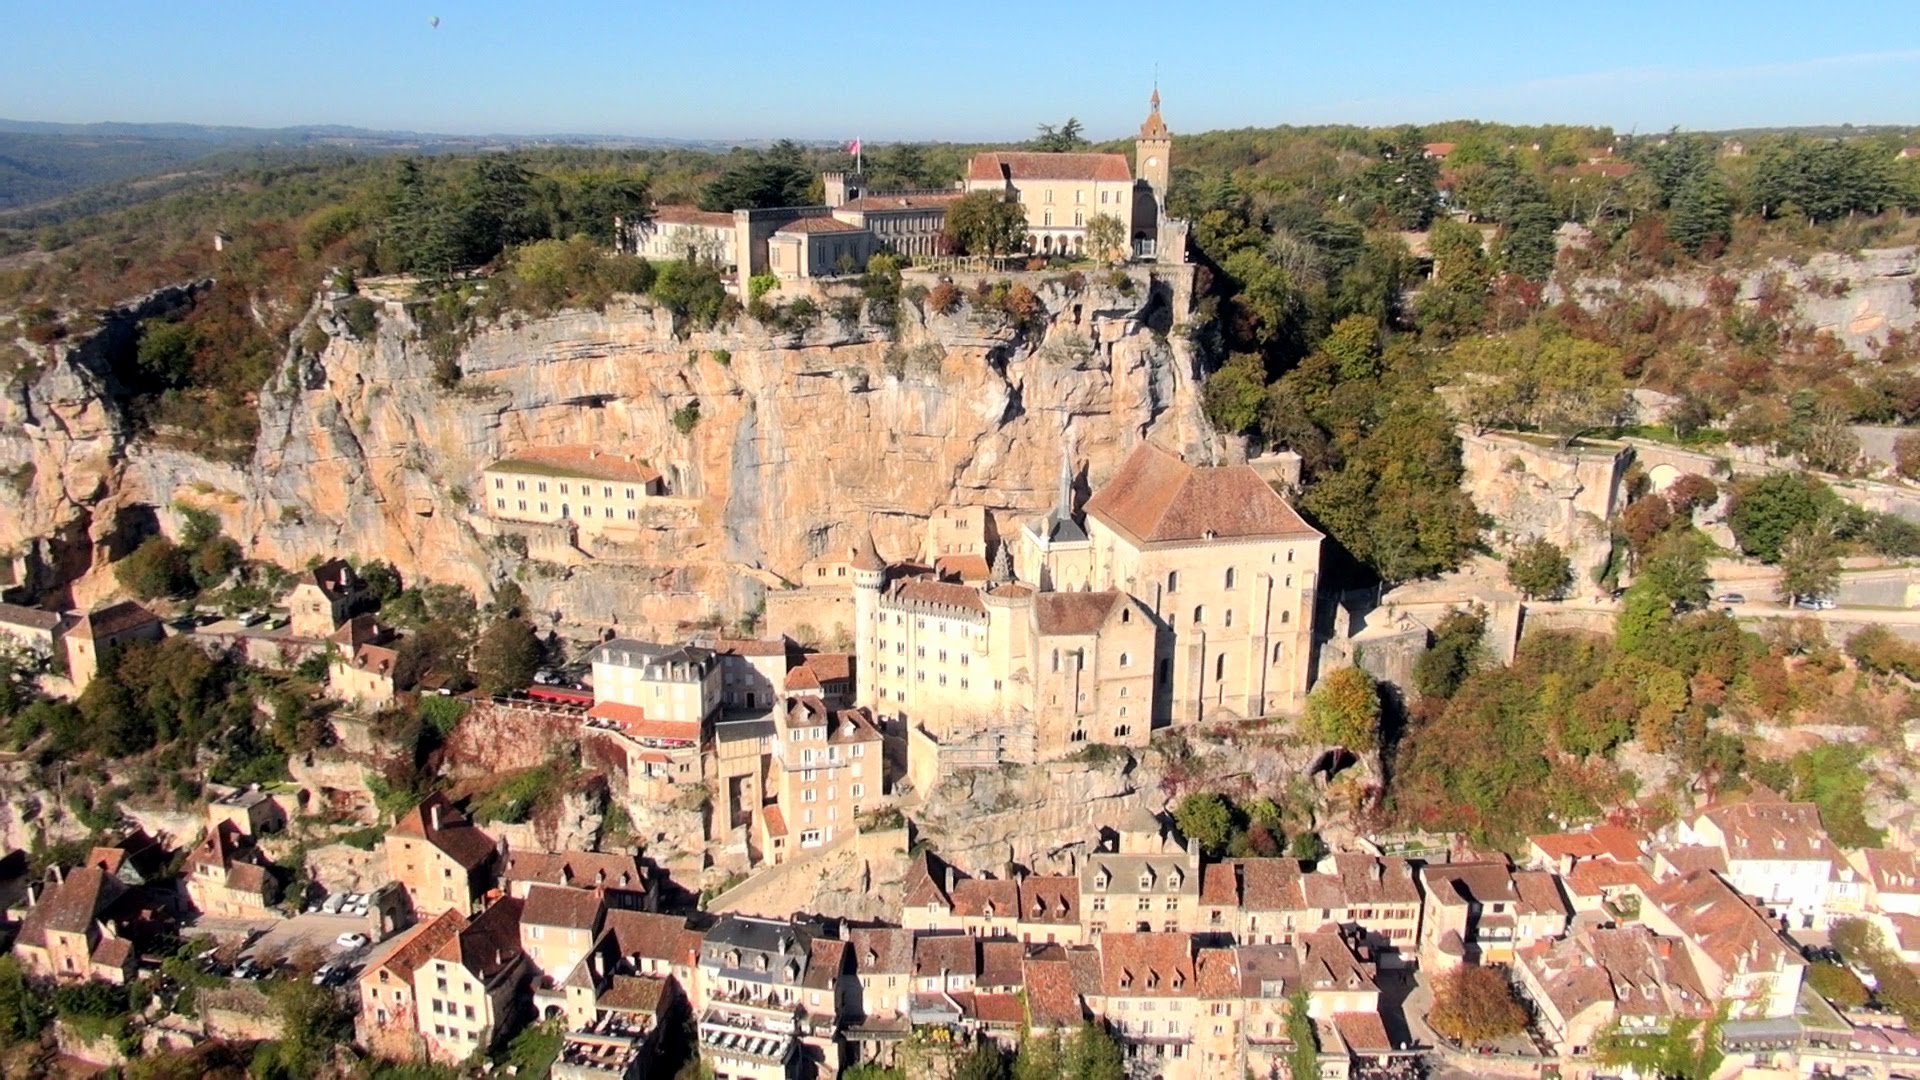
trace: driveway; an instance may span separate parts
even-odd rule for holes
[[[366,933],[367,918],[316,913],[300,915],[278,922],[263,936],[249,947],[243,955],[290,957],[305,949],[317,949],[327,960],[345,952],[336,945],[336,938],[343,933],[353,932]]]

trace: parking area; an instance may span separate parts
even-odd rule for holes
[[[337,959],[342,953],[366,950],[364,944],[350,951],[337,944],[340,935],[357,933],[366,936],[368,920],[360,917],[314,913],[300,915],[277,923],[266,933],[251,943],[243,952],[243,957],[283,959],[316,949],[327,960]]]

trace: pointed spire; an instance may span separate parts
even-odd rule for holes
[[[856,570],[871,571],[884,571],[887,566],[878,554],[870,525],[862,531],[860,540],[853,552],[850,565]]]
[[[1057,520],[1066,520],[1070,518],[1072,509],[1072,484],[1073,472],[1072,468],[1073,446],[1070,430],[1065,441],[1058,480],[1058,488],[1054,515]]]
[[[996,585],[1009,583],[1013,581],[1013,576],[1010,561],[1010,546],[1007,542],[1003,541],[998,544],[990,575],[990,584]]]

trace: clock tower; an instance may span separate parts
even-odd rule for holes
[[[1156,215],[1163,214],[1170,173],[1171,135],[1160,113],[1160,98],[1156,85],[1150,100],[1150,113],[1140,128],[1136,144],[1136,178],[1150,189],[1152,193]]]

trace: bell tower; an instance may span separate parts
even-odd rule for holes
[[[1141,125],[1136,142],[1136,177],[1151,189],[1157,213],[1164,213],[1165,199],[1170,173],[1171,134],[1160,113],[1160,96],[1156,85],[1151,96],[1149,115]]]

